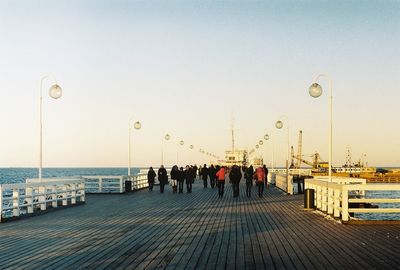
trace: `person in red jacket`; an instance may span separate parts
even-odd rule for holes
[[[221,167],[219,171],[216,174],[216,176],[218,181],[218,185],[219,197],[222,198],[224,193],[225,177],[225,172],[226,174],[225,167]]]
[[[263,193],[263,189],[264,183],[265,173],[263,168],[262,167],[258,167],[255,172],[254,175],[255,178],[257,183],[258,189],[259,198],[260,197],[262,197]]]

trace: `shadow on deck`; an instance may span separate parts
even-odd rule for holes
[[[255,197],[255,186],[251,198],[245,197],[245,187],[241,185],[241,196],[233,199],[231,187],[227,184],[224,198],[219,200],[216,189],[203,189],[198,180],[191,194],[173,194],[168,187],[165,193],[142,191],[125,195],[88,195],[86,204],[76,208],[71,208],[38,217],[29,218],[10,223],[0,224],[0,268],[41,269],[80,269],[84,268],[107,269],[263,269],[277,268],[282,269],[386,268],[400,269],[400,225],[387,225],[383,226],[369,225],[362,226],[342,225],[314,213],[302,210],[302,196],[288,196],[273,188],[269,189],[263,198]]]

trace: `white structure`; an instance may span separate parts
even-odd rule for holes
[[[5,218],[18,217],[23,214],[31,214],[37,210],[44,211],[50,207],[53,208],[60,206],[74,205],[78,202],[85,202],[85,187],[84,180],[79,178],[69,178],[57,179],[54,178],[50,179],[28,179],[27,183],[13,184],[6,184],[0,185],[0,221]]]
[[[396,203],[400,203],[400,198],[367,198],[364,196],[366,191],[400,191],[400,184],[381,184],[369,183],[367,184],[365,179],[354,178],[336,177],[329,178],[331,177],[317,177],[314,179],[305,179],[305,188],[313,189],[314,191],[316,206],[317,209],[327,213],[346,222],[349,221],[349,213],[400,213],[400,208],[390,207],[392,208],[349,208],[349,203],[386,203],[391,204]],[[359,196],[351,196],[356,194]]]

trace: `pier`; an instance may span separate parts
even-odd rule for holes
[[[168,187],[164,194],[160,194],[157,187],[152,193],[146,190],[123,194],[86,194],[86,204],[77,207],[69,208],[35,217],[23,218],[17,221],[0,224],[0,269],[362,269],[400,269],[400,225],[393,224],[383,225],[343,225],[314,211],[303,211],[303,195],[290,196],[273,187],[267,190],[262,198],[257,197],[255,187],[251,198],[245,197],[245,188],[242,182],[240,198],[232,197],[231,185],[227,183],[224,198],[219,200],[216,189],[204,189],[197,179],[192,194],[173,194]]]

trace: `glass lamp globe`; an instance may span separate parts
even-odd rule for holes
[[[310,96],[314,97],[315,98],[316,98],[322,95],[322,88],[319,84],[315,83],[313,83],[309,88],[309,92]]]
[[[276,122],[275,126],[277,129],[281,129],[283,126],[283,122],[279,120],[279,121]]]
[[[269,140],[269,135],[267,134],[265,135],[264,136],[264,140]]]
[[[182,146],[184,145],[184,141],[182,139],[180,142],[181,147]]]
[[[141,123],[138,121],[137,120],[134,124],[134,128],[138,130],[141,129]]]
[[[261,139],[259,142],[259,145],[263,145],[263,141]]]
[[[49,89],[49,96],[54,99],[59,99],[62,95],[62,88],[57,84],[52,85]]]
[[[189,148],[192,149],[195,147],[192,145],[191,144]]]
[[[170,137],[172,137],[168,134],[166,134],[164,138],[166,139],[164,140],[170,140]]]

